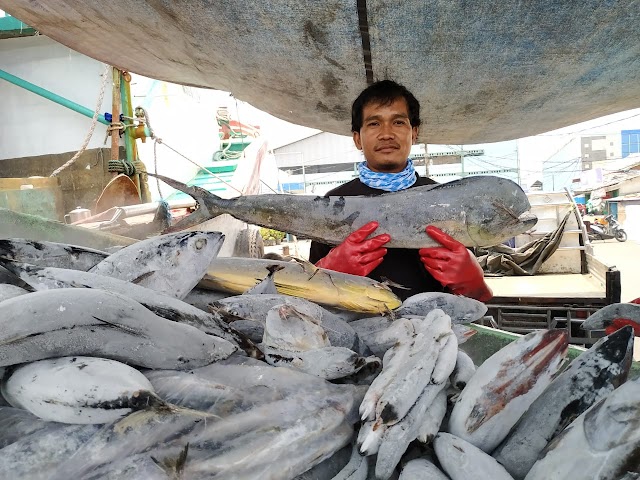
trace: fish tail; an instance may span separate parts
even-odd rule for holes
[[[191,186],[165,176],[156,174],[148,173],[148,175],[154,176],[170,186],[190,196],[195,200],[197,207],[195,211],[172,226],[163,231],[164,234],[180,231],[197,225],[203,222],[227,212],[226,204],[230,202],[202,188],[195,186]]]

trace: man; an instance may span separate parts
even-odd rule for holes
[[[391,286],[402,299],[421,292],[436,291],[445,291],[485,301],[492,297],[492,292],[484,281],[483,272],[476,259],[466,247],[434,226],[427,226],[425,233],[443,246],[417,250],[403,249],[387,249],[383,247],[391,239],[390,235],[384,234],[368,238],[378,228],[378,222],[372,221],[347,237],[344,242],[334,248],[317,242],[311,242],[310,261],[320,267],[351,274],[370,277],[380,281],[387,279],[404,287],[398,288]],[[385,80],[373,84],[364,90],[354,102],[352,108],[352,131],[354,143],[358,149],[363,151],[365,161],[359,165],[359,177],[328,192],[328,196],[376,195],[434,183],[431,179],[420,177],[415,171],[409,156],[411,147],[416,141],[420,124],[419,102],[406,88],[392,81]]]

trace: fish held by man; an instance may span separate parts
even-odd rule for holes
[[[521,187],[511,180],[493,176],[471,176],[443,184],[422,186],[378,196],[330,197],[270,194],[223,199],[199,187],[190,186],[161,175],[154,175],[172,187],[192,196],[200,207],[167,231],[176,231],[191,227],[222,214],[227,213],[242,221],[307,237],[328,244],[338,245],[349,235],[372,220],[379,222],[377,234],[389,234],[392,238],[384,247],[416,249],[441,246],[424,232],[426,225],[434,225],[467,247],[492,246],[501,243],[532,228],[537,223],[537,217],[531,213],[528,199]]]

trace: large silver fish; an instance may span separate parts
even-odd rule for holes
[[[494,354],[481,365],[462,391],[455,404],[449,420],[449,432],[471,443],[486,452],[490,452],[502,442],[512,428],[532,403],[551,382],[566,355],[568,347],[567,332],[559,330],[546,330],[531,333],[509,344]]]
[[[640,472],[640,381],[636,379],[621,386],[581,415],[547,446],[526,477],[526,480],[592,480],[637,479]]]
[[[68,269],[49,267],[40,267],[11,261],[0,258],[0,264],[5,266],[10,271],[37,291],[64,288],[80,288],[99,289],[123,295],[138,302],[159,316],[169,320],[193,326],[211,335],[217,336],[237,344],[249,354],[255,357],[261,357],[261,353],[253,343],[249,341],[246,337],[227,325],[220,316],[197,308],[172,296],[119,279],[87,272]]]
[[[96,289],[75,288],[40,291],[6,300],[0,304],[0,366],[6,366],[63,356],[78,355],[98,356],[149,368],[161,368],[186,369],[207,365],[215,361],[226,358],[238,348],[224,339],[209,335],[191,326],[167,320],[156,315],[128,297]]]
[[[553,438],[578,416],[626,381],[631,365],[633,349],[633,330],[628,326],[601,339],[587,351],[583,353],[572,362],[568,369],[558,376],[533,403],[504,441],[492,454],[516,480],[523,479],[536,461],[539,454]]]
[[[192,290],[205,274],[211,262],[217,255],[224,241],[224,235],[219,232],[205,232],[193,231],[160,236],[141,241],[117,251],[106,258],[92,268],[90,272],[127,281],[182,299]]]
[[[422,186],[378,196],[332,197],[289,195],[269,195],[243,196],[231,199],[223,199],[201,188],[188,185],[163,176],[156,176],[171,186],[192,196],[200,206],[195,212],[172,227],[169,232],[194,226],[220,214],[227,213],[245,222],[303,236],[329,244],[339,245],[349,234],[373,220],[380,222],[376,234],[391,234],[391,241],[384,246],[391,248],[417,248],[441,246],[424,232],[427,225],[434,225],[468,247],[496,245],[528,230],[536,224],[538,218],[529,212],[530,204],[521,187],[511,180],[493,176],[472,176],[443,184]]]
[[[12,238],[10,239],[0,239],[0,256],[16,261],[35,265],[87,271],[106,258],[108,254],[102,251],[80,246],[56,242],[38,241],[20,238]]]

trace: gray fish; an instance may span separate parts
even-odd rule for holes
[[[264,335],[264,324],[253,320],[236,320],[238,321],[231,322],[230,325],[233,329],[239,332],[246,337],[255,344],[261,343]]]
[[[20,287],[14,285],[8,284],[0,284],[0,302],[12,298],[29,293],[28,291]]]
[[[352,446],[348,445],[338,451],[329,458],[307,471],[298,476],[293,480],[326,480],[328,479],[335,480],[335,476],[348,464],[351,458],[352,450]]]
[[[477,447],[462,439],[448,433],[440,432],[436,437],[434,441],[434,447],[438,460],[449,477],[453,480],[513,480],[509,474],[497,461]],[[575,478],[570,476],[562,478]],[[549,480],[552,477],[545,477]]]
[[[100,430],[100,425],[68,425],[50,422],[50,426],[23,437],[0,451],[0,478],[5,479],[38,480],[50,480],[57,467],[64,463]]]
[[[357,444],[354,443],[351,449],[351,456],[348,463],[344,467],[343,469],[330,479],[332,480],[366,480],[368,473],[368,463],[367,458],[360,455]],[[329,478],[328,476],[323,478]]]
[[[410,315],[426,316],[431,310],[440,309],[450,316],[452,323],[469,323],[477,320],[483,317],[487,311],[487,306],[481,302],[471,298],[439,292],[425,292],[408,297],[393,313],[398,317]]]
[[[40,419],[31,413],[21,408],[16,408],[8,406],[2,406],[0,409],[0,450],[24,437],[52,426],[59,427],[59,424]]]
[[[636,379],[625,383],[581,415],[547,446],[525,478],[529,480],[607,480],[631,478],[640,471],[640,381]]]
[[[434,463],[427,459],[423,458],[419,458],[409,461],[404,467],[400,475],[399,480],[448,480],[448,478]]]
[[[197,308],[206,312],[210,312],[209,305],[214,302],[226,298],[231,294],[228,293],[205,289],[197,287],[190,292],[181,300]]]
[[[42,241],[37,241],[20,238],[0,239],[0,256],[12,260],[40,266],[62,268],[87,271],[106,258],[108,254],[102,251],[80,246],[61,243]]]
[[[332,346],[339,346],[351,349],[362,354],[367,354],[356,332],[352,326],[324,308],[306,299],[282,294],[263,294],[259,296],[238,295],[219,300],[212,305],[218,311],[223,311],[237,317],[247,320],[251,320],[263,327],[270,309],[279,305],[291,305],[304,311],[320,321]],[[250,331],[255,328],[247,322],[243,322],[233,321],[232,326],[241,330]]]
[[[137,284],[180,299],[184,298],[198,283],[204,276],[211,262],[217,255],[224,241],[224,235],[219,232],[207,232],[191,231],[159,236],[141,241],[117,251],[93,267],[89,272],[116,278]]]
[[[629,320],[636,324],[635,330],[640,329],[640,305],[631,303],[616,303],[605,306],[590,316],[581,324],[581,328],[585,330],[603,329],[611,325],[615,319],[624,319]]]
[[[223,199],[201,188],[190,186],[160,175],[155,175],[169,185],[192,196],[200,206],[193,214],[177,223],[170,231],[175,231],[196,225],[225,212],[248,223],[300,235],[333,245],[341,243],[348,235],[372,220],[380,222],[376,234],[390,233],[391,240],[385,247],[414,249],[441,246],[425,233],[426,225],[434,225],[468,247],[496,245],[533,227],[538,219],[529,212],[530,206],[527,196],[516,182],[495,176],[471,176],[443,184],[423,186],[378,196],[330,197],[291,195],[260,195]]]
[[[583,353],[572,362],[568,369],[559,375],[532,404],[505,440],[492,454],[516,480],[524,479],[546,445],[578,416],[626,381],[632,361],[634,331],[628,326],[606,337],[602,338],[587,351]]]
[[[252,356],[261,357],[261,352],[246,337],[227,325],[217,314],[207,313],[172,296],[122,280],[93,273],[60,268],[42,267],[8,261],[0,258],[0,263],[37,291],[50,289],[69,288],[84,288],[99,289],[126,296],[136,301],[157,315],[166,319],[195,327],[207,333],[237,344]]]
[[[191,326],[169,321],[154,314],[130,298],[101,290],[80,288],[51,290],[36,292],[6,300],[0,304],[0,367],[60,356],[84,355],[108,358],[143,367],[185,369],[206,365],[229,356],[238,348],[223,339],[209,335]]]
[[[271,365],[292,368],[329,380],[337,379],[354,374],[370,364],[379,364],[380,360],[375,357],[361,357],[356,353],[344,347],[327,347],[314,349],[306,351],[294,352],[263,346],[266,361]]]

